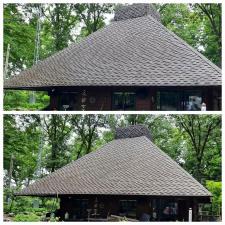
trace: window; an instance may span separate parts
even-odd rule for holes
[[[158,110],[167,111],[174,111],[179,110],[180,98],[179,92],[169,91],[162,91],[157,93],[157,108]]]
[[[185,91],[183,94],[184,110],[196,111],[200,111],[201,110],[201,106],[203,101],[202,100],[202,96],[201,92],[197,91]]]
[[[113,110],[135,110],[135,104],[136,94],[132,92],[114,92],[113,95],[113,101],[112,106]]]
[[[150,221],[175,221],[177,220],[178,212],[178,202],[172,199],[156,198],[155,199],[151,199],[150,204],[151,212]]]
[[[125,216],[131,218],[136,218],[136,200],[121,200],[120,203],[120,216]]]
[[[202,94],[200,91],[190,90],[186,90],[182,91],[161,91],[157,92],[157,110],[170,111],[183,110],[196,111],[201,110],[201,106],[203,102],[202,99]]]

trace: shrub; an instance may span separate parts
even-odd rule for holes
[[[210,181],[212,180],[208,181],[210,180],[206,181],[206,185],[207,189],[211,192],[213,196],[212,201],[212,213],[215,215],[219,215],[221,214],[222,200],[222,182]]]
[[[36,215],[37,214],[31,213],[27,215],[23,214],[17,214],[13,219],[13,221],[17,221],[18,223],[18,221],[29,222],[37,222],[41,220],[41,217]]]

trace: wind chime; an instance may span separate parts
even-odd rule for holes
[[[82,111],[85,111],[86,109],[87,93],[86,90],[83,90],[82,94],[81,95],[81,107]]]

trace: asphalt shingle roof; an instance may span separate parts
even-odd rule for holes
[[[207,59],[170,31],[150,15],[135,18],[116,21],[105,27],[95,32],[77,44],[72,44],[68,47],[34,66],[30,69],[24,71],[19,75],[13,77],[5,81],[4,88],[13,89],[32,89],[45,88],[57,86],[221,86],[221,70]]]
[[[127,127],[122,127],[116,128],[115,137],[115,139],[130,138],[144,136],[148,138],[148,139],[152,141],[152,137],[150,133],[148,128],[146,126],[139,124],[134,124],[136,125],[131,125]]]
[[[140,17],[149,15],[153,17],[155,19],[159,21],[161,21],[160,19],[160,15],[152,4],[140,3],[136,4],[128,5],[125,5],[119,8],[115,11],[114,20],[115,21],[125,20],[128,19]]]
[[[21,191],[18,195],[49,196],[61,195],[84,194],[120,195],[137,195],[160,196],[196,196],[203,197],[212,195],[204,187],[167,155],[157,147],[145,136],[138,137],[117,139],[110,142],[95,152],[90,153],[71,163],[65,166],[51,174],[37,181]]]

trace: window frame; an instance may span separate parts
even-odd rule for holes
[[[136,92],[128,91],[116,91],[112,92],[112,110],[119,111],[132,111],[136,110]],[[130,109],[125,109],[125,101],[127,96],[125,95],[129,95],[133,97],[133,101],[131,98],[131,100],[129,100],[134,102],[133,105],[132,109],[128,108]],[[121,94],[122,98],[122,108],[120,109],[119,110],[117,106],[116,108],[114,103],[115,101],[116,95],[118,95]]]

